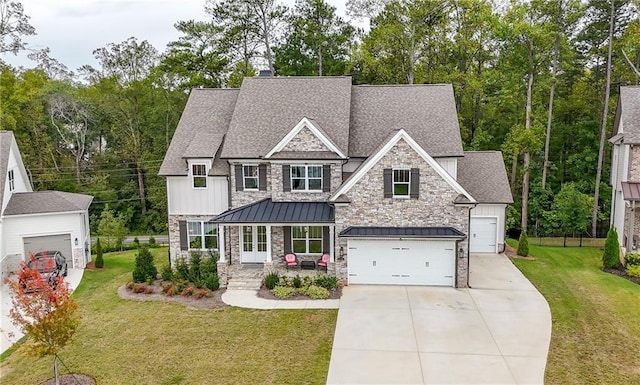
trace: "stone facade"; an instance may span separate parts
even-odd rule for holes
[[[168,222],[169,244],[169,250],[172,266],[175,266],[176,261],[181,258],[184,258],[187,262],[190,258],[190,251],[186,250],[181,250],[180,245],[180,240],[179,221],[209,221],[214,215],[169,215]],[[228,243],[225,242],[227,252],[228,254],[229,250]]]
[[[282,150],[283,151],[331,151],[311,130],[304,126],[301,131],[288,142]]]
[[[634,182],[640,181],[640,146],[631,146],[630,150],[629,171],[627,180]]]
[[[333,161],[331,164],[331,192],[317,192],[297,191],[283,192],[283,183],[282,164],[271,164],[271,175],[272,179],[271,184],[272,188],[271,192],[273,201],[314,201],[319,202],[328,200],[333,192],[342,184],[342,176],[341,163]],[[321,165],[326,164],[329,162],[311,161],[298,162],[292,161],[291,165]]]
[[[244,190],[236,191],[236,179],[235,164],[258,164],[263,162],[254,163],[250,162],[242,163],[238,163],[232,162],[230,169],[231,174],[229,180],[231,187],[230,186],[231,194],[231,204],[230,209],[239,207],[271,197],[272,182],[271,165],[267,163],[266,172],[266,176],[267,184],[266,191],[252,190]]]
[[[455,206],[453,202],[458,194],[428,163],[402,139],[345,194],[351,203],[336,205],[335,214],[336,234],[350,226],[450,226],[466,234],[469,226],[469,207]],[[416,168],[420,168],[420,193],[418,199],[384,198],[383,169],[390,168]],[[468,287],[468,243],[466,239],[458,243],[458,248],[463,248],[463,258],[457,258],[457,287]],[[347,279],[347,259],[336,261],[336,274],[342,281]],[[340,248],[347,251],[347,239],[337,237],[335,245],[335,255],[338,256]]]

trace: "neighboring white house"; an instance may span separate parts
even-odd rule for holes
[[[44,250],[59,250],[66,256],[69,268],[84,268],[90,260],[90,234],[88,209],[94,197],[88,195],[54,191],[33,192],[32,188],[12,131],[0,131],[0,265],[3,278],[9,273],[17,271],[20,263],[28,258],[29,254]]]

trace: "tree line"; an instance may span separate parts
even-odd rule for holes
[[[336,8],[322,0],[297,0],[291,8],[278,0],[206,0],[202,19],[178,21],[174,25],[181,36],[161,50],[134,37],[93,50],[98,66],[86,65],[73,71],[51,56],[50,50],[30,51],[33,68],[17,68],[0,63],[0,128],[14,131],[35,188],[87,193],[96,196],[91,209],[94,231],[105,207],[133,232],[166,232],[167,222],[165,181],[156,175],[192,87],[239,87],[244,76],[255,76],[259,69],[268,69],[277,76],[318,76],[351,75],[355,84],[400,84],[453,83],[465,150],[502,150],[516,204],[508,207],[508,228],[523,228],[534,234],[555,235],[566,233],[601,235],[607,231],[610,206],[610,149],[604,144],[610,133],[620,85],[640,83],[640,25],[636,0],[347,0],[347,17],[338,16]],[[0,51],[5,55],[29,48],[22,39],[36,32],[19,1],[0,0]]]

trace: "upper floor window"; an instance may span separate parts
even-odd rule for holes
[[[217,230],[217,225],[212,223],[208,223],[200,221],[187,221],[189,249],[192,250],[204,250],[217,249],[218,245]]]
[[[291,166],[291,190],[322,190],[323,172],[323,166],[314,166],[306,165],[304,166]]]
[[[313,253],[317,253],[319,254],[323,252],[322,248],[323,244],[323,230],[322,226],[293,226],[291,235],[293,245],[292,249],[294,253],[306,254]]]
[[[192,168],[193,188],[207,188],[207,169],[206,164],[192,164]]]
[[[259,172],[258,165],[243,165],[243,183],[244,189],[254,190],[258,189],[259,183]]]
[[[13,191],[15,188],[15,181],[14,170],[10,170],[8,173],[9,185],[9,191]]]
[[[393,193],[394,197],[409,197],[410,175],[410,169],[393,169]]]

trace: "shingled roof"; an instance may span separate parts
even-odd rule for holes
[[[239,89],[193,89],[190,95],[168,150],[166,154],[158,175],[165,176],[177,175],[181,176],[188,175],[187,158],[214,158],[222,143],[230,122],[239,92]],[[217,160],[210,171],[210,175],[228,174],[228,167],[227,162]]]
[[[80,211],[88,209],[94,197],[88,195],[56,191],[45,191],[41,192],[31,192],[13,193],[4,211],[4,216],[32,214],[67,212]]]
[[[380,139],[386,137],[390,131],[404,129],[431,157],[462,156],[463,152],[452,85],[398,85],[368,86],[354,86],[352,91],[351,124],[349,143],[349,157],[369,157],[379,144]]]
[[[480,203],[504,203],[509,204],[513,203],[513,199],[501,152],[497,151],[465,151],[463,157],[458,159],[457,181]]]
[[[225,143],[220,158],[263,158],[304,117],[318,123],[329,137],[343,153],[347,153],[349,137],[349,124],[351,93],[351,77],[256,77],[244,79],[237,101]]]
[[[640,144],[640,86],[624,86],[620,88],[620,97],[618,103],[618,108],[614,130],[614,134],[618,133],[619,124],[622,122],[623,126],[624,142],[630,144]]]

